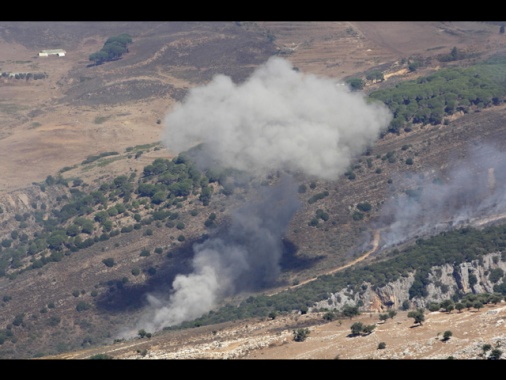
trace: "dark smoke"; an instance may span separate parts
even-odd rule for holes
[[[280,271],[279,263],[283,249],[282,238],[293,215],[299,206],[294,185],[289,177],[284,177],[278,185],[260,190],[259,198],[244,205],[232,214],[230,226],[216,236],[194,246],[193,273],[186,275],[180,275],[175,278],[173,285],[173,291],[168,300],[149,295],[148,298],[151,308],[140,321],[138,328],[154,331],[198,317],[215,307],[224,298],[242,291],[253,290],[267,286],[276,280]]]

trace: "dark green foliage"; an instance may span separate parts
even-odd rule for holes
[[[346,81],[352,91],[356,91],[361,90],[363,89],[365,84],[363,80],[360,78],[351,78]]]
[[[363,220],[364,218],[364,214],[358,211],[355,211],[352,215],[353,220],[358,221]]]
[[[107,61],[110,61],[121,58],[122,55],[128,51],[127,45],[132,43],[131,37],[127,34],[120,34],[120,35],[113,37],[108,38],[105,43],[102,49],[99,51],[90,55],[88,59],[98,65],[103,63]]]
[[[51,316],[48,320],[47,324],[52,327],[54,327],[60,324],[61,320],[61,318],[56,316]]]
[[[381,71],[377,70],[375,70],[366,74],[366,79],[372,81],[383,81],[384,79],[384,75]]]
[[[15,326],[19,326],[23,324],[24,318],[24,314],[20,314],[16,315],[12,323]]]
[[[360,335],[362,331],[364,326],[362,322],[356,322],[352,324],[350,328],[351,328],[351,334],[354,336]]]
[[[141,250],[140,256],[142,257],[146,257],[150,256],[150,251],[147,249],[145,248]]]
[[[385,349],[386,347],[386,343],[384,342],[380,342],[378,345],[377,349]]]
[[[377,91],[370,94],[371,98],[379,100],[385,103],[393,113],[394,117],[389,127],[389,132],[398,133],[401,128],[409,123],[436,124],[442,124],[445,116],[472,107],[481,108],[499,104],[506,93],[506,88],[502,84],[506,67],[504,61],[492,61],[465,68],[451,68],[440,70],[436,73],[413,81],[407,81],[399,84],[392,88]],[[461,59],[464,54],[455,48],[444,59],[454,60]],[[410,66],[410,70],[415,70],[414,63]]]
[[[346,304],[343,308],[341,313],[344,316],[351,319],[355,316],[359,315],[360,313],[358,307],[359,306],[353,306]]]
[[[493,283],[497,283],[504,275],[504,271],[500,268],[495,268],[491,270],[489,274],[489,280]]]
[[[501,357],[503,353],[502,350],[496,348],[491,351],[488,357],[488,360],[499,360]]]
[[[83,301],[80,301],[76,306],[76,310],[79,312],[81,312],[89,309],[91,306],[87,303]]]
[[[450,330],[446,330],[443,335],[443,341],[448,341],[453,334]]]
[[[324,191],[324,192],[319,193],[312,196],[308,201],[308,203],[312,204],[313,203],[317,202],[317,201],[326,197],[330,194],[329,193],[328,191]]]
[[[293,337],[294,341],[299,342],[301,342],[305,341],[310,332],[308,328],[299,328],[301,329],[294,330],[293,333]]]
[[[107,259],[103,259],[102,261],[108,268],[109,266],[109,268],[114,266],[115,264],[115,262],[113,258],[105,258]]]
[[[337,317],[336,313],[331,311],[327,311],[323,316],[323,319],[327,321],[332,321],[336,319]]]
[[[137,276],[139,275],[141,271],[140,270],[139,268],[133,268],[131,271],[132,275]]]
[[[368,202],[365,202],[357,204],[357,209],[363,212],[369,212],[372,208],[371,204]]]
[[[113,359],[113,357],[107,354],[96,354],[91,356],[87,359],[92,360],[109,360]]]
[[[422,323],[425,319],[424,313],[423,309],[419,309],[415,311],[410,311],[407,316],[409,317],[407,318],[412,318],[414,319],[414,323],[417,324],[422,325]]]

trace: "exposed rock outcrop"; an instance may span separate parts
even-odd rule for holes
[[[451,298],[457,293],[462,294],[472,293],[477,294],[494,292],[494,286],[502,284],[505,276],[498,278],[490,278],[491,271],[499,269],[506,273],[506,262],[502,260],[501,252],[486,254],[479,259],[454,265],[449,264],[433,267],[428,275],[429,282],[426,286],[427,296],[423,297],[410,297],[409,291],[414,282],[416,272],[411,272],[406,277],[402,277],[381,287],[375,287],[365,281],[358,292],[351,287],[345,288],[338,292],[333,294],[326,300],[317,302],[312,309],[341,309],[345,304],[359,305],[361,311],[369,311],[380,312],[389,308],[398,309],[407,301],[410,308],[420,308],[425,307],[432,302],[438,303]]]

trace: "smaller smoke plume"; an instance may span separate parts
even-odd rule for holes
[[[393,198],[386,202],[382,208],[381,223],[379,227],[385,229],[382,233],[382,239],[385,247],[397,244],[419,236],[431,235],[458,226],[480,224],[484,223],[491,218],[506,214],[506,153],[489,146],[481,146],[471,150],[468,158],[460,162],[450,172],[447,177],[428,183],[424,180],[420,179],[417,184],[404,194]]]
[[[289,177],[283,177],[277,186],[261,189],[258,200],[247,203],[233,213],[230,226],[216,236],[194,246],[193,272],[187,275],[177,275],[173,283],[173,291],[168,300],[152,295],[148,296],[150,307],[134,331],[141,329],[148,331],[156,331],[168,326],[194,319],[216,307],[223,298],[241,291],[254,290],[273,283],[278,276],[280,269],[279,263],[283,250],[282,238],[292,216],[300,206],[296,196],[296,186]]]

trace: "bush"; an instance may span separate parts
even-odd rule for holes
[[[137,276],[140,274],[140,269],[138,268],[133,268],[131,271],[132,275]]]
[[[107,258],[101,261],[108,267],[113,267],[115,264],[115,262],[113,258]]]
[[[76,309],[79,313],[80,312],[87,310],[91,307],[89,304],[83,301],[81,301],[77,304]]]
[[[367,212],[371,210],[372,208],[371,204],[368,202],[365,202],[357,204],[357,209],[363,212]]]
[[[448,331],[445,331],[443,337],[443,341],[448,341],[452,335],[452,332],[450,330],[446,330]]]
[[[380,342],[378,345],[378,349],[385,349],[386,347],[386,343],[384,342]]]
[[[308,328],[301,328],[293,331],[294,341],[298,342],[302,342],[306,339],[310,332]]]

